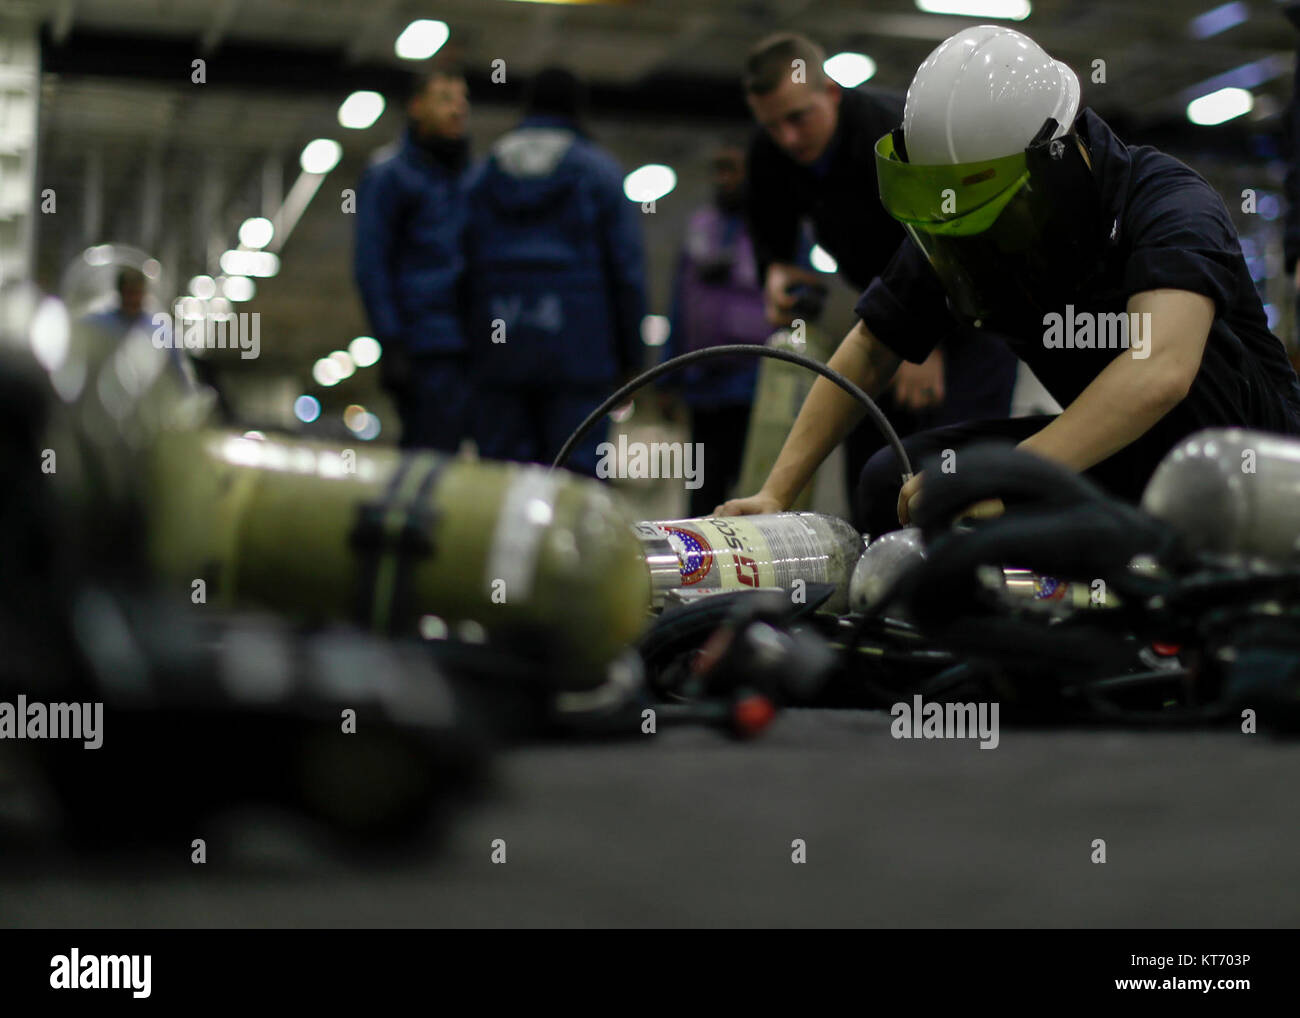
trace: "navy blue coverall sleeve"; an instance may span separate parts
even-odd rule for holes
[[[906,237],[884,271],[870,283],[857,302],[855,312],[869,330],[898,356],[912,363],[923,363],[936,346],[955,331],[958,324],[948,309],[946,293],[922,252]]]

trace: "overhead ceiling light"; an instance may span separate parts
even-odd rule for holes
[[[301,421],[305,423],[311,423],[319,418],[321,411],[321,405],[318,399],[308,394],[304,394],[297,397],[293,405],[294,415]]]
[[[245,274],[252,276],[268,278],[278,274],[280,266],[280,260],[278,256],[272,253],[263,251],[249,252],[252,256],[250,260],[250,271]]]
[[[841,86],[847,88],[854,88],[873,77],[877,69],[875,62],[867,55],[854,52],[842,52],[827,59],[823,65],[824,72]]]
[[[200,320],[204,317],[205,301],[196,296],[186,294],[177,303],[180,318],[184,321]]]
[[[224,281],[222,288],[223,295],[232,302],[241,302],[251,300],[255,294],[255,286],[252,280],[244,276],[236,275],[227,277]]]
[[[312,370],[312,376],[319,385],[329,387],[338,383],[341,379],[338,365],[329,358],[320,358],[314,364]]]
[[[838,269],[837,262],[832,255],[819,245],[814,245],[810,253],[810,261],[814,269],[823,273],[835,273]]]
[[[225,252],[220,256],[219,263],[221,270],[228,275],[246,275],[251,262],[249,256],[251,252],[241,251],[232,249]]]
[[[395,52],[398,57],[409,60],[423,60],[432,56],[448,41],[450,30],[446,23],[439,20],[421,19],[412,22],[404,29],[395,42]]]
[[[1275,54],[1236,67],[1190,86],[1181,93],[1183,99],[1190,101],[1224,88],[1255,89],[1273,79],[1292,75],[1295,59],[1293,55]]]
[[[1254,97],[1248,90],[1234,87],[1226,87],[1193,100],[1187,105],[1186,112],[1188,118],[1192,123],[1203,126],[1213,126],[1246,114],[1254,108]]]
[[[201,300],[208,300],[216,296],[216,284],[212,277],[207,275],[198,275],[191,279],[188,286],[189,292]]]
[[[334,363],[338,370],[340,379],[345,379],[350,377],[355,373],[356,367],[354,362],[349,354],[345,351],[339,350],[331,353],[328,359]]]
[[[29,338],[33,354],[38,362],[49,371],[57,371],[64,363],[70,344],[71,327],[66,307],[57,298],[47,297],[39,301],[31,322]]]
[[[357,91],[348,96],[340,106],[338,112],[338,121],[342,127],[352,129],[366,129],[373,125],[382,114],[385,108],[385,99],[380,93],[373,91]]]
[[[1031,0],[915,0],[917,8],[923,12],[930,13],[971,17],[986,17],[1020,21],[1028,17],[1032,10]]]
[[[671,329],[671,324],[668,318],[662,315],[646,315],[641,320],[640,329],[642,340],[645,345],[654,347],[663,346],[668,339]]]
[[[349,343],[348,352],[357,367],[362,368],[372,366],[380,360],[382,353],[381,344],[371,336],[358,336]]]
[[[263,217],[254,217],[244,221],[238,231],[239,242],[246,248],[257,249],[265,247],[271,240],[274,234],[274,227],[270,220]]]
[[[649,164],[640,167],[627,175],[624,180],[624,193],[629,200],[639,203],[652,202],[667,195],[675,188],[677,179],[675,172],[671,167],[660,164]]]
[[[278,275],[280,260],[277,255],[269,252],[236,250],[232,249],[223,253],[218,261],[222,271],[228,275],[239,275],[266,278]]]
[[[358,438],[367,441],[371,441],[378,437],[381,432],[381,422],[379,417],[372,412],[367,412],[365,421],[355,432]]]
[[[1239,0],[1213,8],[1189,21],[1189,35],[1197,39],[1205,39],[1221,33],[1249,19],[1250,11],[1249,5]]]
[[[300,166],[304,172],[315,174],[326,174],[336,166],[342,156],[342,149],[338,142],[331,139],[320,138],[309,142],[304,148],[300,157]]]
[[[368,415],[366,409],[362,406],[358,404],[351,404],[343,411],[343,420],[346,427],[353,431],[359,430],[365,424],[365,419]]]

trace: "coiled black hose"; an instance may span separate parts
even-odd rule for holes
[[[841,388],[865,407],[873,421],[893,450],[901,468],[904,484],[913,475],[910,461],[899,437],[881,410],[863,390],[840,373],[811,357],[790,351],[749,344],[730,344],[689,352],[670,359],[638,375],[621,387],[590,414],[568,438],[554,460],[551,470],[563,465],[578,443],[603,416],[620,405],[641,388],[665,374],[700,360],[720,356],[744,355],[769,357],[800,365],[824,377]]]

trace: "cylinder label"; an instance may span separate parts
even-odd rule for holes
[[[791,516],[778,520],[760,522],[737,517],[675,521],[661,524],[645,523],[638,525],[637,530],[643,537],[667,540],[677,558],[681,585],[703,589],[731,590],[790,585],[798,578],[808,582],[826,582],[828,577],[828,555],[819,545],[816,532],[799,518]]]

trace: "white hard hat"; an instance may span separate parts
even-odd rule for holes
[[[1053,59],[1030,38],[1012,29],[987,25],[965,29],[940,44],[919,67],[906,96],[903,126],[908,162],[919,165],[954,164],[1000,158],[1025,150],[1050,116],[1060,125],[1054,137],[1068,132],[1079,109],[1080,89],[1078,78],[1066,64]]]

